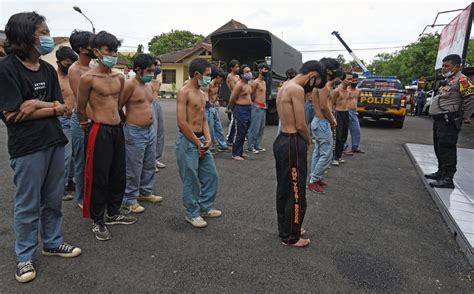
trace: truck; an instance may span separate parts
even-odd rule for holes
[[[229,72],[228,67],[229,62],[234,59],[239,60],[240,65],[245,64],[249,65],[253,71],[257,71],[258,64],[264,62],[271,68],[266,78],[266,97],[267,107],[266,122],[270,125],[277,125],[279,120],[276,105],[276,98],[278,89],[286,79],[285,71],[291,67],[298,71],[302,64],[302,53],[268,31],[264,30],[244,28],[245,29],[234,29],[217,32],[211,35],[212,53],[212,63],[226,72]],[[220,92],[220,106],[227,106],[231,94],[226,84],[227,83],[223,83]]]
[[[369,118],[377,120],[382,119],[391,119],[395,128],[402,128],[403,126],[406,114],[407,92],[400,81],[396,77],[386,76],[369,76],[359,82],[358,87],[360,91],[357,108],[360,119]]]

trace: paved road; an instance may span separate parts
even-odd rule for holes
[[[92,235],[90,221],[81,219],[79,209],[70,202],[64,204],[64,233],[67,240],[83,249],[83,256],[70,260],[38,256],[36,260],[38,275],[37,280],[22,286],[14,280],[14,239],[12,229],[13,193],[12,175],[6,149],[6,130],[2,123],[0,130],[0,198],[0,293],[33,292],[43,293],[114,292],[282,292],[293,291],[336,292],[417,292],[472,293],[474,272],[455,242],[435,205],[419,179],[402,145],[407,142],[431,144],[431,122],[424,118],[408,118],[404,129],[391,129],[388,124],[367,122],[363,124],[362,142],[367,154],[348,158],[346,164],[329,170],[331,185],[326,195],[307,194],[308,204],[305,225],[313,242],[308,249],[294,249],[280,245],[276,233],[275,192],[275,173],[272,152],[256,155],[246,162],[231,161],[230,154],[218,154],[216,159],[219,175],[219,190],[217,205],[225,214],[219,219],[212,219],[206,229],[194,229],[185,222],[180,194],[181,190],[174,153],[174,140],[176,136],[174,101],[163,101],[167,133],[164,162],[169,166],[158,174],[156,192],[166,198],[161,205],[145,204],[146,212],[139,216],[139,223],[130,227],[111,227],[113,239],[107,242],[96,241]],[[474,148],[474,125],[464,127],[459,146]],[[263,146],[271,150],[276,128],[267,126]]]

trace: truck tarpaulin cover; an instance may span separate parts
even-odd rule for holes
[[[435,69],[440,69],[442,66],[442,59],[448,55],[453,54],[457,54],[462,57],[463,55],[464,46],[466,41],[466,35],[471,25],[471,4],[465,9],[443,29],[440,36],[440,40],[437,58],[436,62]]]

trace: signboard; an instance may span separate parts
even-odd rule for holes
[[[465,57],[465,49],[467,49],[467,43],[469,39],[470,31],[472,23],[471,16],[471,12],[472,4],[465,9],[443,29],[440,36],[440,40],[437,58],[436,62],[435,69],[440,69],[442,66],[442,59],[448,55],[453,54],[457,54],[463,58]]]

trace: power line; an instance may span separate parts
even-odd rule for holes
[[[411,43],[416,41],[410,40],[399,40],[397,41],[387,41],[369,42],[351,42],[351,44],[363,45],[372,44],[385,44],[404,43]],[[293,46],[329,46],[334,44],[332,43],[317,43],[313,44],[293,44]]]
[[[364,51],[375,50],[394,49],[398,49],[406,47],[404,46],[394,46],[390,47],[379,47],[369,48],[365,48],[351,49],[354,51]],[[310,53],[329,52],[343,52],[348,51],[345,49],[323,49],[319,50],[303,50],[299,52],[306,53]]]

